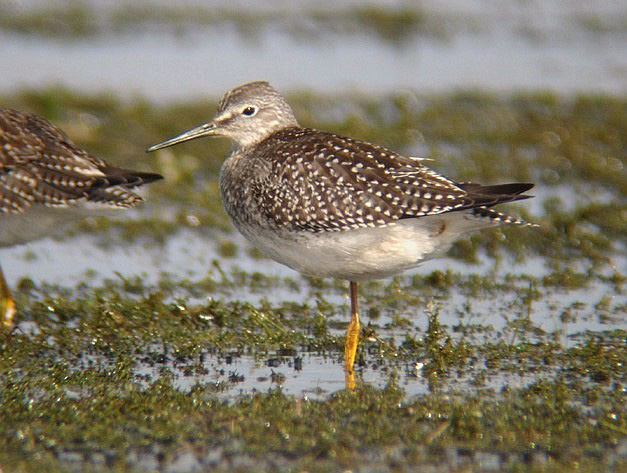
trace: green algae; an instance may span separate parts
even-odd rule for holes
[[[30,336],[19,331],[4,339],[0,360],[1,399],[0,437],[8,448],[0,453],[0,463],[14,472],[45,466],[53,471],[64,471],[64,458],[92,467],[104,455],[107,471],[129,471],[138,466],[133,455],[145,453],[165,467],[188,449],[198,461],[208,461],[218,471],[247,471],[234,460],[243,456],[256,465],[254,471],[280,471],[268,458],[279,458],[284,468],[313,471],[356,467],[372,461],[395,471],[409,471],[419,465],[476,463],[479,454],[494,455],[509,472],[523,467],[547,471],[569,471],[576,463],[585,471],[612,466],[617,460],[611,452],[626,438],[627,424],[624,414],[625,332],[587,339],[585,343],[569,349],[554,343],[533,343],[524,335],[518,343],[476,344],[465,338],[454,341],[433,310],[424,339],[390,347],[411,358],[428,361],[422,371],[430,380],[430,394],[408,399],[393,373],[383,390],[361,384],[354,393],[340,391],[318,401],[282,393],[281,389],[224,400],[212,383],[198,383],[186,392],[176,387],[176,372],[202,372],[201,354],[208,351],[266,353],[291,356],[301,350],[341,350],[342,338],[329,336],[313,306],[253,307],[238,303],[194,305],[166,301],[157,290],[123,282],[118,286],[78,290],[73,299],[45,296],[56,291],[46,288],[28,311],[38,331]],[[486,388],[482,359],[493,377],[500,372],[535,373],[534,381],[523,387],[507,386],[499,392]],[[474,370],[474,392],[447,390],[441,380]],[[134,368],[143,364],[161,366],[158,378],[145,382]],[[396,356],[385,351],[361,353],[363,363]]]
[[[198,462],[210,457],[219,471],[281,471],[269,458],[279,458],[283,468],[313,471],[355,468],[375,460],[383,468],[410,471],[420,465],[446,464],[453,468],[460,462],[477,465],[484,454],[507,470],[568,471],[578,464],[582,471],[614,467],[621,459],[612,452],[623,443],[627,432],[624,407],[624,390],[627,334],[623,331],[589,333],[575,346],[564,346],[523,315],[499,333],[471,323],[472,310],[460,317],[457,327],[441,323],[439,311],[447,293],[465,294],[469,304],[497,293],[504,303],[510,292],[521,307],[554,287],[537,277],[507,275],[505,279],[437,272],[365,285],[365,305],[384,306],[395,314],[429,318],[425,330],[397,337],[398,323],[369,326],[362,334],[357,364],[387,366],[388,386],[380,390],[361,383],[355,393],[338,392],[317,400],[285,394],[278,388],[269,392],[224,398],[221,393],[233,388],[211,382],[202,359],[213,352],[228,357],[254,356],[262,359],[288,357],[314,352],[338,357],[343,347],[344,310],[322,300],[275,305],[226,302],[214,298],[204,303],[191,303],[181,294],[208,291],[214,296],[236,285],[267,288],[294,285],[290,279],[235,270],[214,272],[213,282],[171,281],[152,288],[138,278],[111,280],[107,285],[91,287],[84,283],[73,290],[24,283],[19,287],[18,303],[37,331],[30,335],[19,330],[4,339],[0,356],[0,412],[0,434],[11,448],[0,454],[0,463],[18,471],[41,465],[62,470],[68,459],[91,467],[104,455],[108,471],[131,471],[137,464],[136,455],[145,455],[165,467],[186,450]],[[400,360],[419,367],[416,375],[428,381],[427,394],[406,398],[396,369]],[[320,280],[302,281],[312,292],[341,289]],[[180,376],[197,376],[199,380],[189,391],[179,389],[175,380]],[[448,382],[468,378],[468,388],[456,391]],[[508,378],[497,391],[489,379],[501,376]],[[150,377],[140,374],[143,366],[153,366],[158,374]],[[279,388],[285,375],[273,371],[273,380]],[[337,330],[331,326],[335,314],[343,320]],[[238,470],[242,456],[250,463]],[[388,295],[405,294],[399,302]],[[530,379],[517,384],[516,377]]]

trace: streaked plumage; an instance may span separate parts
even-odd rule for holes
[[[161,178],[158,174],[134,171],[113,166],[76,147],[63,131],[42,117],[5,108],[0,110],[0,248],[28,242],[50,234],[69,222],[112,209],[133,207],[144,200],[132,189]],[[8,306],[14,306],[8,289],[0,270],[0,284]],[[5,324],[10,325],[13,314],[3,310]]]
[[[357,342],[358,319],[355,282],[389,276],[416,266],[422,261],[442,254],[461,235],[469,231],[501,224],[528,225],[518,219],[504,215],[492,209],[493,205],[529,198],[521,194],[534,186],[525,182],[487,186],[471,183],[458,183],[426,167],[420,158],[405,157],[379,146],[329,133],[300,127],[286,101],[266,82],[253,82],[233,89],[224,96],[212,121],[150,148],[151,151],[202,136],[225,136],[235,141],[235,148],[223,164],[220,176],[220,186],[225,208],[236,227],[253,243],[275,260],[307,275],[342,278],[351,281],[352,320],[347,335],[347,373],[351,373]]]

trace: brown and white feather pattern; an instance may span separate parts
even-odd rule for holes
[[[422,164],[420,159],[404,157],[379,146],[311,129],[290,127],[274,133],[252,148],[240,148],[226,161],[221,178],[221,186],[228,213],[235,216],[245,225],[249,223],[273,227],[292,232],[330,232],[385,225],[396,220],[421,217],[468,209],[477,217],[491,219],[496,223],[525,224],[521,221],[488,209],[495,204],[528,198],[519,194],[531,188],[531,184],[506,184],[495,186],[483,186],[471,183],[457,183],[433,171]]]
[[[10,109],[0,109],[0,214],[13,213],[21,213],[33,205],[41,205],[50,207],[69,206],[86,202],[101,203],[111,207],[130,207],[142,201],[142,197],[129,189],[162,178],[156,174],[131,171],[115,167],[102,160],[92,156],[74,145],[64,132],[44,118]]]

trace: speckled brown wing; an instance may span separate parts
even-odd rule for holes
[[[512,184],[500,186],[481,186],[470,183],[463,184],[457,183],[433,171],[422,164],[420,159],[404,157],[378,146],[328,133],[303,128],[289,128],[277,132],[257,146],[254,155],[275,164],[260,190],[261,207],[265,215],[279,226],[298,231],[335,231],[384,225],[394,220],[419,217],[472,208],[486,208],[500,203],[528,197],[516,195],[532,187],[528,184]]]
[[[130,207],[143,199],[128,189],[162,178],[156,174],[136,172],[114,167],[76,147],[63,131],[45,119],[33,114],[27,114],[11,109],[0,109],[0,213],[20,213],[30,206],[37,204],[48,206],[63,206],[85,201],[106,203],[111,206]]]

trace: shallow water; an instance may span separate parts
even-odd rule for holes
[[[97,286],[107,280],[140,278],[145,286],[157,286],[164,278],[175,281],[183,279],[198,281],[207,276],[217,277],[219,271],[229,277],[240,270],[248,274],[260,273],[275,280],[270,286],[260,287],[232,284],[221,285],[218,292],[195,298],[182,289],[170,297],[183,297],[190,303],[200,303],[213,297],[226,301],[245,301],[256,305],[263,301],[276,305],[288,302],[306,303],[316,300],[318,289],[310,286],[307,279],[286,267],[266,258],[249,256],[250,245],[238,233],[202,232],[183,230],[168,238],[164,244],[138,242],[129,244],[102,246],[97,237],[86,235],[55,239],[46,239],[23,246],[1,250],[2,266],[9,284],[14,286],[22,278],[30,278],[38,285],[44,283],[70,287],[83,283]],[[610,309],[625,304],[627,298],[611,284],[596,280],[581,288],[573,289],[542,287],[540,299],[533,302],[529,317],[536,326],[548,333],[559,335],[561,343],[568,345],[585,331],[603,331],[623,327],[625,322],[622,318],[605,320],[595,312],[595,305],[603,299],[608,301]],[[466,291],[450,293],[433,299],[439,310],[441,323],[448,327],[467,321],[459,318],[467,311],[467,304],[471,303],[473,316],[472,323],[492,327],[496,332],[504,329],[519,296],[517,290],[525,291],[528,282],[520,280],[518,289],[512,286],[496,298],[488,292],[472,295]],[[401,281],[410,282],[412,275],[427,275],[434,271],[459,273],[468,276],[474,275],[499,281],[509,274],[541,278],[550,274],[541,258],[529,258],[525,263],[515,263],[513,267],[507,262],[498,264],[484,255],[481,264],[468,264],[445,258],[429,261],[401,276]],[[408,317],[416,332],[426,330],[425,307],[403,307],[389,311],[384,309],[374,322],[378,326],[386,326],[396,316]],[[347,289],[324,291],[325,300],[338,308],[340,322],[347,321],[349,305]],[[220,242],[226,239],[238,247],[237,256],[225,257],[220,254]],[[570,317],[568,323],[560,322],[560,314],[574,305],[577,316]],[[377,293],[371,294],[361,285],[361,297],[368,296],[369,304],[376,304]],[[407,328],[386,330],[388,336],[403,336]],[[626,267],[627,259],[619,255],[614,262],[615,268]],[[420,293],[420,289],[401,288],[401,292]],[[362,313],[367,314],[368,306],[362,299]],[[368,324],[369,320],[366,314],[361,322]],[[534,229],[519,229],[530,233]]]
[[[627,8],[620,2],[603,2],[592,5],[562,1],[551,5],[535,2],[508,2],[497,9],[489,2],[465,2],[427,3],[421,7],[447,30],[444,38],[412,33],[399,44],[356,32],[325,32],[323,25],[301,38],[285,27],[291,20],[262,22],[246,35],[226,20],[204,28],[193,25],[170,31],[162,26],[140,28],[70,40],[0,31],[0,93],[8,93],[28,87],[37,88],[53,84],[88,93],[105,91],[127,97],[139,95],[158,101],[186,100],[196,97],[216,97],[237,84],[258,79],[267,79],[284,92],[297,89],[341,93],[348,90],[377,93],[407,89],[424,92],[437,92],[473,88],[505,92],[534,89],[550,90],[563,94],[590,92],[622,94],[627,92],[627,58],[624,53],[627,33],[617,20],[627,14]],[[278,17],[299,11],[274,3]],[[103,11],[119,6],[122,2],[111,2]],[[292,21],[303,22],[297,15]],[[597,30],[587,24],[598,24]]]

